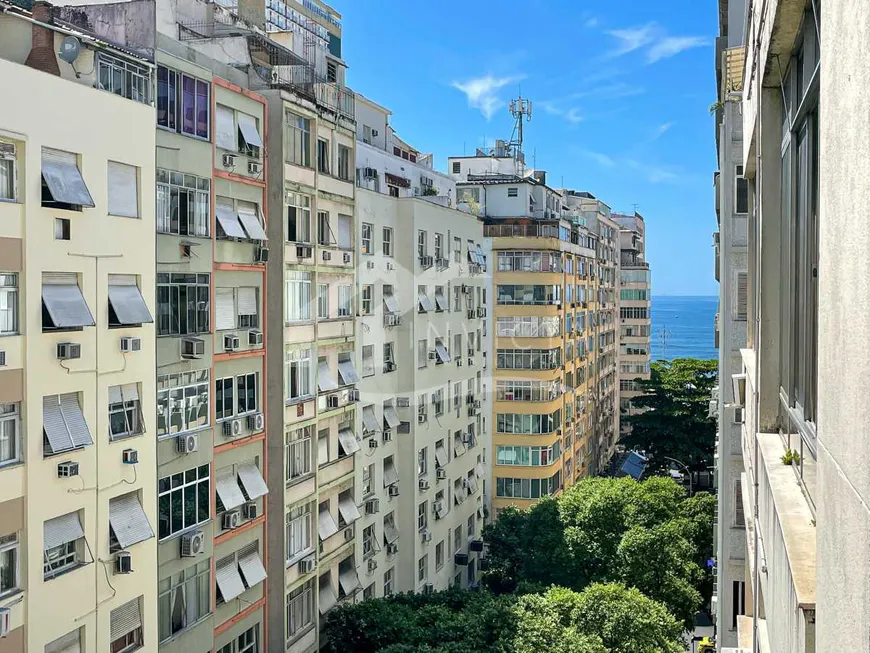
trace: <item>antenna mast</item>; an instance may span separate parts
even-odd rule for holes
[[[511,141],[508,144],[508,148],[513,151],[514,158],[518,160],[524,160],[522,151],[523,139],[523,126],[524,118],[526,122],[531,121],[532,113],[532,101],[522,98],[521,93],[518,98],[510,101],[509,110],[515,121],[514,134],[516,134],[516,138],[512,137]]]

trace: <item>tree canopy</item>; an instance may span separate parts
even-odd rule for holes
[[[718,361],[681,358],[670,361],[652,362],[650,378],[636,381],[644,393],[634,398],[632,404],[640,412],[622,417],[631,427],[631,432],[620,441],[628,447],[642,450],[649,458],[649,469],[663,468],[668,465],[667,457],[680,460],[691,469],[701,471],[712,465],[715,446],[715,421],[707,414],[712,389],[717,383]]]

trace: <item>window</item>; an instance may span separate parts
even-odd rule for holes
[[[737,272],[736,277],[736,305],[735,303],[736,320],[745,321],[747,318],[748,308],[747,304],[748,296],[748,276],[747,272]]]
[[[518,188],[516,187],[508,187],[507,192],[507,196],[510,198],[514,198],[518,196]]]
[[[373,136],[372,135],[372,128],[368,125],[363,125],[363,134],[362,138],[363,142],[367,144],[371,144]]]
[[[749,209],[748,181],[743,177],[743,166],[736,166],[735,171],[735,213],[742,214],[747,214]]]
[[[210,613],[210,593],[211,589],[210,560],[207,559],[163,580],[158,582],[158,617],[159,641],[163,641],[199,622]]]
[[[338,169],[338,177],[343,180],[350,181],[350,171],[351,167],[350,163],[351,157],[351,151],[349,147],[342,145],[338,145],[338,155],[337,159]]]
[[[364,315],[371,315],[373,308],[373,287],[370,283],[362,286],[361,295],[361,313]]]
[[[437,259],[442,259],[444,254],[444,239],[443,234],[435,233],[434,250],[434,257]]]
[[[126,384],[122,385],[109,387],[109,421],[110,439],[114,440],[138,434],[144,431],[138,388],[138,384]],[[2,462],[2,440],[0,440],[0,462]]]
[[[285,444],[286,468],[286,480],[291,481],[306,476],[312,472],[312,444],[313,426],[307,426],[300,429],[293,430],[287,433]]]
[[[333,83],[337,82],[337,69],[335,61],[327,61],[327,81]]]
[[[375,372],[374,351],[374,345],[366,345],[362,347],[362,376],[364,377],[373,376]]]
[[[503,498],[508,498],[537,499],[551,494],[558,489],[560,484],[561,472],[557,472],[554,476],[548,479],[526,478],[510,478],[496,477],[496,496]]]
[[[22,460],[22,451],[20,437],[20,411],[19,404],[15,403],[9,404],[0,404],[0,466],[6,465],[18,462]]]
[[[394,591],[393,584],[394,586],[394,579],[395,575],[394,568],[391,568],[385,572],[383,577],[384,583],[384,596],[391,596]]]
[[[44,550],[44,580],[48,580],[84,564],[84,533],[78,512],[73,512],[45,521],[43,526],[44,538],[43,544]]]
[[[548,252],[520,251],[499,251],[497,255],[497,270],[504,272],[510,271],[533,272],[563,272],[563,267],[560,255]]]
[[[170,70],[162,66],[158,66],[158,100],[157,105],[158,125],[187,135],[208,139],[210,124],[210,87],[208,83],[178,72]]]
[[[362,254],[367,255],[371,255],[374,253],[372,240],[373,236],[373,225],[369,223],[362,223],[361,248]]]
[[[77,629],[45,645],[44,653],[70,653],[82,650],[82,644],[81,629]]]
[[[305,167],[311,167],[310,145],[311,141],[310,120],[288,111],[285,115],[285,141],[284,145],[286,162]]]
[[[55,234],[54,236],[56,240],[63,240],[70,241],[70,220],[67,218],[55,218]]]
[[[645,307],[620,307],[620,319],[649,319],[649,309]],[[595,324],[594,320],[592,320],[590,325],[594,326]]]
[[[428,555],[424,555],[418,559],[418,582],[423,582],[427,579],[428,571]]]
[[[286,299],[286,319],[288,323],[292,322],[307,321],[311,319],[311,293],[312,273],[307,271],[285,271]]]
[[[311,197],[307,194],[287,192],[287,242],[311,243]]]
[[[325,429],[318,430],[318,465],[325,465],[330,461],[329,448],[329,428]]]
[[[397,368],[394,356],[394,343],[390,342],[388,343],[384,343],[383,348],[383,354],[384,374],[393,371]]]
[[[258,118],[238,111],[237,116],[238,127],[237,131],[238,139],[238,151],[248,157],[256,159],[260,159],[260,152],[263,147],[263,144],[258,125]]]
[[[422,230],[418,230],[418,257],[422,257],[427,256],[428,250],[428,235],[426,231]]]
[[[424,529],[428,526],[428,501],[424,501],[418,505],[417,522],[418,531],[422,531]]]
[[[286,638],[288,642],[307,629],[313,624],[314,614],[314,605],[313,580],[310,580],[289,593],[286,599]]]
[[[362,539],[363,547],[363,557],[367,558],[373,555],[377,552],[377,542],[375,530],[375,524],[372,524],[363,529],[363,535]]]
[[[365,497],[370,495],[373,491],[374,484],[375,464],[372,463],[362,468],[362,496]]]
[[[157,187],[156,210],[156,228],[159,233],[198,237],[208,237],[210,233],[210,193],[211,183],[209,179],[158,168],[156,172]]]
[[[417,368],[421,369],[426,367],[428,363],[428,343],[426,339],[422,339],[418,341],[417,352]]]
[[[101,89],[140,103],[150,103],[151,76],[148,68],[107,54],[103,52],[98,52],[96,64],[97,68],[97,87]]]
[[[15,145],[11,143],[0,141],[0,201],[14,201],[16,197],[16,152]]]
[[[457,552],[461,550],[463,541],[462,532],[462,526],[461,524],[455,528],[454,533],[454,552]]]
[[[557,442],[550,446],[500,446],[496,447],[496,465],[527,466],[548,466],[559,460],[561,453],[561,444]]]
[[[556,410],[551,414],[512,414],[498,413],[496,417],[498,433],[527,434],[545,434],[554,432],[556,428],[561,426],[560,410]]]
[[[256,412],[258,407],[259,373],[248,373],[236,376],[237,404],[237,415],[243,415]]]
[[[235,116],[235,112],[230,108],[219,104],[216,105],[215,122],[215,143],[218,147],[235,152],[237,149],[237,134]]]
[[[423,446],[418,452],[418,475],[423,476],[427,474],[428,470],[428,448]]]
[[[457,161],[453,161],[455,162],[452,162],[452,173],[455,174],[459,174],[461,171],[461,162]]]
[[[288,349],[285,353],[285,386],[287,400],[292,401],[314,395],[313,376],[313,367],[312,352],[310,348],[302,349]]]
[[[73,153],[43,148],[42,152],[41,175],[41,206],[51,208],[79,211],[84,207],[94,208],[95,204],[80,171],[78,156]]]
[[[18,275],[15,273],[0,273],[0,335],[18,334]]]
[[[330,144],[328,140],[319,138],[317,140],[317,166],[318,172],[325,174],[330,174]]]
[[[388,184],[388,191],[390,196],[398,198],[399,196],[399,189],[397,186],[391,185]]]
[[[497,285],[497,304],[502,305],[560,305],[562,300],[562,287],[558,285],[547,286],[543,285],[501,285]]]
[[[170,70],[163,66],[158,66],[157,75],[157,113],[158,125],[174,131],[177,130],[178,82],[179,75],[175,70]]]
[[[110,653],[127,653],[143,647],[143,638],[142,621],[140,609],[140,596],[131,601],[112,610],[110,614],[110,630],[111,634]]]
[[[0,597],[16,591],[19,587],[19,540],[17,532],[0,537]]]
[[[480,188],[462,187],[464,188],[457,188],[457,204],[471,202],[480,203]]]
[[[294,508],[288,511],[286,518],[286,560],[288,566],[314,552],[313,535],[313,524],[312,503],[306,505]]]
[[[737,627],[738,616],[745,614],[746,607],[745,604],[745,581],[732,581],[732,599],[731,620],[730,629],[734,631]]]
[[[393,257],[393,229],[389,227],[383,227],[382,233],[383,249],[383,255],[389,257]]]
[[[496,353],[496,368],[501,369],[514,369],[541,370],[556,369],[560,366],[561,350],[556,348],[553,349],[498,349]]]
[[[139,217],[138,184],[138,171],[136,167],[115,162],[109,160],[107,185],[108,193],[108,213],[115,216],[135,218]]]
[[[352,303],[352,286],[348,285],[342,285],[338,287],[338,317],[351,317],[353,312]]]
[[[453,237],[453,249],[454,261],[458,263],[462,261],[461,252],[461,239],[458,237]]]
[[[208,369],[204,369],[157,376],[157,429],[158,437],[178,434],[207,426],[209,422],[209,398],[210,386]]]
[[[210,498],[211,494],[210,475],[210,466],[207,464],[162,478],[158,482],[158,538],[164,539],[208,521],[210,517]]]
[[[210,329],[210,274],[176,273],[157,273],[157,335],[188,335],[208,333]]]

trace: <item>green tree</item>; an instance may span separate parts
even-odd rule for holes
[[[517,602],[514,612],[517,618],[517,629],[511,650],[521,653],[538,653],[544,651],[551,653],[607,653],[599,637],[579,633],[573,621],[570,611],[562,609],[561,597],[565,592],[575,593],[563,588],[553,588],[545,594],[531,594],[521,597]]]
[[[650,471],[666,468],[668,464],[666,457],[678,459],[694,470],[703,470],[712,465],[715,445],[715,421],[707,415],[712,388],[717,384],[718,361],[683,358],[652,363],[650,379],[637,381],[645,393],[632,400],[634,407],[642,410],[625,418],[632,430],[622,441],[627,447],[643,450],[650,458]]]

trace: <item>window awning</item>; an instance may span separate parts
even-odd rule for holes
[[[342,385],[349,385],[358,383],[360,379],[351,359],[350,360],[339,361],[338,365],[339,371],[339,375],[342,381]]]
[[[230,470],[223,470],[217,474],[215,481],[215,490],[223,505],[226,510],[231,510],[245,503],[245,499],[238,482],[236,475]]]
[[[254,287],[240,287],[236,289],[237,303],[237,310],[239,315],[258,315],[257,289]]]
[[[59,202],[93,208],[95,205],[78,167],[76,154],[57,151],[42,150],[42,177],[46,184],[53,200]]]
[[[109,403],[120,403],[124,401],[128,401],[139,400],[138,385],[134,383],[117,386],[110,386],[108,391]]]
[[[239,217],[233,210],[231,206],[218,204],[215,209],[216,217],[218,222],[226,235],[233,238],[248,239],[239,221]]]
[[[386,404],[383,408],[384,420],[388,428],[396,428],[400,425],[400,420],[397,414],[395,407],[391,404]]]
[[[109,518],[110,526],[121,548],[125,549],[135,544],[149,539],[154,536],[154,532],[142,507],[137,492],[133,492],[111,499],[109,505]]]
[[[438,310],[443,311],[448,311],[449,307],[448,303],[443,293],[436,293],[435,296],[436,303]]]
[[[61,395],[51,395],[43,398],[43,431],[48,444],[49,453],[57,453],[91,445],[93,441],[83,414],[76,393]]]
[[[45,645],[44,653],[81,653],[80,629],[77,629]]]
[[[319,587],[319,598],[318,596],[320,614],[326,614],[337,602],[337,596],[330,582],[325,583],[321,583]]]
[[[231,560],[223,564],[216,566],[215,573],[215,579],[225,603],[241,595],[245,590],[238,566],[235,559]]]
[[[437,445],[435,449],[435,457],[437,465],[442,468],[447,466],[448,461],[448,457],[446,449],[443,445]]]
[[[454,435],[454,456],[462,455],[465,451],[465,446],[462,439],[462,435]]]
[[[338,439],[340,444],[346,455],[351,455],[360,450],[360,445],[353,431],[349,428],[341,428],[338,432]]]
[[[429,312],[434,310],[434,306],[426,293],[420,292],[418,294],[418,299],[420,307],[425,311]]]
[[[51,519],[44,522],[44,551],[46,551],[77,540],[85,536],[78,513],[74,512]]]
[[[375,414],[373,405],[363,406],[362,415],[363,428],[365,432],[374,432],[378,430],[378,422]]]
[[[136,325],[148,323],[152,323],[153,319],[147,307],[144,299],[137,285],[133,283],[124,285],[110,284],[108,289],[109,305],[114,312],[117,323],[125,325]]]
[[[482,463],[477,463],[476,467],[475,468],[475,473],[478,478],[483,478],[485,474],[485,472],[484,467]]]
[[[338,382],[332,377],[330,369],[326,361],[320,361],[318,364],[318,387],[320,391],[329,391],[338,389]]]
[[[338,508],[344,522],[349,525],[361,517],[361,514],[353,499],[350,495],[339,497]]]
[[[237,118],[239,130],[242,134],[244,140],[248,145],[263,148],[263,144],[257,128],[255,118],[249,115],[239,112]]]
[[[387,543],[390,544],[394,543],[399,537],[399,532],[393,520],[385,520],[384,525],[384,537]]]
[[[140,599],[138,597],[114,609],[110,613],[110,636],[112,642],[142,627],[142,622],[140,608]]]
[[[468,494],[474,494],[478,489],[478,484],[477,479],[475,475],[471,475],[467,477],[468,487]]]
[[[77,328],[96,325],[93,317],[77,283],[61,284],[43,283],[42,290],[42,303],[55,328]]]
[[[388,312],[393,313],[399,313],[399,307],[398,302],[395,296],[391,293],[384,292],[383,296],[383,300]]]
[[[215,288],[215,330],[226,330],[236,328],[236,321],[234,303],[234,292],[233,288]]]
[[[318,532],[319,536],[322,541],[327,539],[339,531],[336,521],[328,510],[320,510],[318,517]]]
[[[267,240],[267,236],[264,230],[259,218],[256,213],[248,210],[243,210],[239,209],[237,216],[247,234],[247,238],[254,240]]]
[[[248,551],[239,551],[238,564],[242,576],[248,588],[250,588],[262,582],[268,576],[254,542],[254,546]]]
[[[449,363],[451,359],[449,353],[443,343],[436,342],[435,347],[438,358],[441,363]]]
[[[467,495],[462,486],[460,481],[460,483],[454,483],[454,500],[456,505],[461,504],[465,499]]]
[[[253,461],[248,461],[238,465],[237,470],[238,477],[248,497],[252,500],[267,494],[269,490],[262,476],[260,471]]]
[[[399,479],[398,473],[392,461],[389,460],[384,462],[384,470],[383,474],[384,486],[385,487],[398,483]]]
[[[351,567],[339,574],[339,581],[341,588],[346,595],[350,595],[360,587],[360,582],[359,577],[355,568]]]

